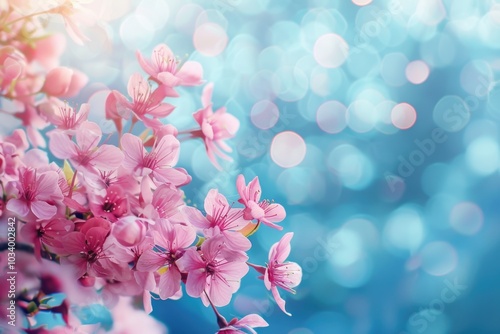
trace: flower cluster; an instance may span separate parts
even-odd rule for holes
[[[181,141],[193,138],[202,139],[212,164],[221,169],[216,158],[231,159],[226,153],[231,151],[226,141],[235,136],[240,122],[222,107],[213,112],[211,98],[214,87],[211,83],[205,85],[201,98],[201,109],[192,114],[199,127],[181,132],[165,120],[176,108],[168,102],[179,96],[176,87],[204,85],[202,65],[193,61],[179,62],[167,45],[157,45],[149,59],[137,52],[138,62],[146,74],[135,73],[129,79],[126,96],[117,90],[110,91],[105,103],[105,117],[115,123],[117,132],[104,138],[99,124],[88,121],[90,106],[85,103],[75,109],[62,99],[76,95],[87,82],[87,77],[77,70],[59,66],[58,59],[62,52],[59,35],[44,35],[35,14],[21,16],[14,6],[0,1],[0,20],[5,28],[1,33],[0,60],[0,94],[18,108],[11,116],[21,119],[24,127],[0,138],[0,182],[3,192],[0,201],[0,218],[16,217],[20,228],[20,250],[31,253],[40,264],[50,262],[50,266],[39,266],[40,274],[33,274],[34,265],[28,262],[18,271],[29,284],[16,292],[17,306],[25,317],[19,323],[29,333],[51,333],[95,332],[96,328],[79,317],[85,307],[104,307],[114,311],[115,331],[124,312],[138,312],[129,306],[131,300],[141,300],[146,315],[152,311],[151,299],[180,299],[186,293],[214,310],[220,333],[243,333],[269,324],[257,314],[227,321],[216,308],[228,305],[250,267],[256,270],[281,309],[288,314],[278,288],[291,292],[301,281],[301,269],[296,263],[286,262],[293,233],[288,233],[271,248],[267,265],[250,264],[247,252],[252,246],[249,236],[262,225],[281,230],[280,222],[287,216],[282,205],[261,198],[261,187],[257,177],[247,184],[242,174],[236,179],[239,203],[231,203],[215,188],[206,195],[203,211],[188,205],[182,188],[193,180],[187,170],[177,166]],[[70,35],[80,42],[86,38],[68,17],[73,11],[70,0],[59,6],[42,12],[63,15]],[[36,317],[47,312],[61,315],[66,325],[49,331]],[[133,132],[137,122],[145,129],[140,135]],[[6,266],[6,258],[0,257],[0,265]],[[162,325],[150,326],[162,332]],[[62,292],[63,300],[54,302]],[[130,334],[132,326],[125,329]]]

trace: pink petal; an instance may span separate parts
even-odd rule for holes
[[[102,132],[98,124],[91,122],[87,121],[87,122],[82,123],[76,134],[76,141],[81,150],[85,152],[97,147],[100,141],[102,136]]]
[[[72,232],[65,236],[64,241],[64,249],[67,253],[68,254],[78,254],[82,251],[84,251],[85,241],[85,236],[83,233],[79,232]]]
[[[77,156],[77,149],[76,144],[69,139],[68,135],[64,134],[60,132],[54,132],[50,134],[49,149],[53,155],[60,159],[69,159]]]
[[[270,325],[260,316],[256,314],[251,314],[244,317],[235,323],[234,325],[242,326],[255,327],[266,327]]]
[[[176,168],[168,168],[164,169],[156,170],[153,173],[155,179],[160,183],[167,184],[171,184],[175,186],[181,186],[187,184],[191,179],[190,177],[184,169]]]
[[[178,85],[182,81],[172,73],[170,72],[162,72],[157,75],[157,78],[161,83],[162,84],[168,87],[174,87]]]
[[[103,245],[109,231],[104,228],[100,227],[91,227],[85,234],[85,239],[87,240],[87,244],[89,249],[94,251],[99,248]]]
[[[115,146],[111,145],[102,145],[95,153],[93,157],[92,162],[97,169],[104,171],[113,170],[119,167],[122,163],[124,159],[124,154],[120,149]]]
[[[49,71],[46,76],[42,91],[51,96],[55,96],[59,97],[63,95],[68,91],[74,71],[72,69],[65,67],[58,67]]]
[[[161,103],[156,107],[152,109],[149,110],[148,114],[154,117],[159,118],[166,117],[172,113],[175,108],[176,107],[172,105],[167,103]]]
[[[167,271],[167,272],[161,275],[159,284],[160,296],[161,299],[166,299],[171,297],[175,295],[180,288],[181,276],[180,272],[178,270],[175,266],[171,266]]]
[[[191,86],[198,85],[202,83],[203,72],[203,68],[199,62],[192,61],[188,61],[184,63],[176,74],[176,75],[180,80],[180,85],[187,86]]]
[[[279,204],[271,204],[266,208],[265,209],[265,219],[270,222],[281,222],[286,216],[286,212],[283,206]]]
[[[26,217],[29,213],[29,208],[26,202],[18,199],[13,198],[8,201],[6,206],[7,210],[11,211],[15,213],[21,217]]]
[[[248,273],[249,269],[248,265],[243,261],[244,262],[228,262],[218,266],[217,268],[219,273],[223,274],[223,276],[237,279],[241,279],[243,277]]]
[[[231,300],[232,294],[232,288],[230,284],[223,278],[217,274],[213,276],[207,292],[211,300],[215,306],[220,307],[228,305]]]
[[[66,92],[62,95],[60,96],[68,98],[76,96],[81,90],[88,82],[89,81],[88,76],[84,73],[80,71],[76,70],[74,70],[72,77]]]
[[[272,294],[276,302],[279,307],[286,315],[291,316],[291,313],[287,312],[285,308],[285,301],[286,300],[282,299],[276,286],[272,286],[271,290],[272,292]]]
[[[36,216],[41,219],[49,219],[53,217],[56,213],[57,212],[57,208],[55,206],[51,205],[46,202],[42,201],[35,201],[31,203],[31,209],[32,211],[35,215]]]
[[[228,247],[234,250],[238,250],[245,251],[249,250],[251,247],[251,243],[249,239],[239,232],[233,231],[224,231],[223,234],[226,238],[226,243]]]
[[[140,93],[145,95],[148,91],[149,93],[150,88],[147,80],[144,79],[141,74],[137,73],[133,73],[130,78],[128,82],[127,89],[129,96],[132,97],[136,102],[136,97],[138,97]]]
[[[240,174],[239,174],[236,181],[236,188],[238,193],[240,197],[240,203],[244,204],[246,203],[248,199],[246,189],[245,179],[244,175]]]
[[[269,261],[272,262],[276,261],[279,263],[283,263],[289,255],[291,249],[290,242],[294,234],[293,232],[287,232],[281,239],[278,243],[276,243],[271,247],[269,255]]]
[[[203,292],[205,288],[206,282],[206,274],[204,270],[200,269],[195,269],[197,270],[193,270],[189,271],[186,283],[186,291],[189,296],[194,297],[200,297],[200,296]]]
[[[123,162],[123,166],[130,171],[131,170],[135,170],[138,166],[142,165],[142,161],[146,150],[145,150],[141,139],[131,134],[126,133],[128,134],[124,134],[121,140],[121,146],[125,154]]]
[[[259,202],[261,195],[261,188],[258,177],[257,176],[249,183],[248,188],[248,192],[249,200],[252,200],[257,203],[258,202]]]
[[[136,56],[139,63],[142,69],[151,76],[156,78],[157,73],[156,72],[150,61],[145,59],[138,49],[136,52]]]
[[[202,214],[199,210],[193,207],[187,206],[186,205],[183,209],[183,213],[187,216],[187,220],[194,226],[202,229],[209,228],[211,224]]]
[[[202,97],[201,98],[203,107],[206,108],[212,105],[212,102],[211,102],[214,85],[213,83],[208,83],[204,88],[202,93]]]
[[[44,173],[38,178],[37,195],[37,199],[43,199],[47,200],[52,199],[62,200],[63,198],[62,192],[58,186],[59,175],[56,172],[50,171]]]
[[[143,293],[143,303],[144,309],[146,314],[150,314],[152,311],[153,310],[151,298],[151,295],[148,290],[147,292],[146,289]]]
[[[183,255],[180,259],[176,261],[176,263],[178,267],[181,272],[188,272],[195,271],[201,269],[205,267],[205,264],[203,260],[196,250],[195,248],[189,248]]]
[[[165,257],[161,255],[161,254],[150,249],[144,252],[139,258],[137,265],[137,270],[145,272],[150,272],[158,270],[161,267],[165,265],[166,261]]]

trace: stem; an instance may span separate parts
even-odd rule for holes
[[[134,126],[136,122],[133,120],[132,121],[128,130],[128,133],[131,133]]]
[[[74,187],[74,183],[75,185],[77,171],[75,169],[74,173],[71,183],[69,192],[68,196],[71,200],[73,191]]]
[[[178,131],[178,135],[185,134],[193,134],[191,133],[201,130],[199,129],[192,129],[188,130]]]
[[[204,291],[205,295],[207,298],[216,316],[217,320],[217,323],[221,329],[222,328],[229,326],[226,320],[219,312],[213,304],[206,291]]]
[[[34,13],[24,16],[18,18],[12,21],[5,23],[4,26],[7,26],[20,21],[31,18],[32,17],[44,14],[48,14],[52,12],[54,8],[51,8],[51,9],[39,12]]]

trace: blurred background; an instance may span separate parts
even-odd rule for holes
[[[496,0],[279,0],[103,0],[89,7],[104,22],[82,28],[92,41],[81,47],[69,41],[63,65],[74,66],[89,75],[90,83],[72,103],[90,102],[92,109],[90,118],[112,133],[114,127],[103,119],[105,98],[111,88],[124,92],[131,73],[142,72],[135,58],[136,49],[148,57],[157,44],[166,42],[179,58],[199,61],[204,66],[204,79],[215,84],[213,109],[224,106],[242,122],[237,137],[231,141],[234,162],[225,164],[222,173],[210,164],[201,141],[182,142],[179,166],[186,168],[194,180],[185,190],[188,200],[200,206],[209,188],[218,188],[231,200],[238,200],[234,182],[240,172],[248,179],[259,176],[264,196],[284,205],[287,211],[283,232],[294,231],[290,260],[301,264],[305,276],[295,295],[285,294],[291,318],[279,310],[255,272],[250,271],[230,306],[220,309],[226,319],[251,313],[261,314],[271,325],[258,333],[314,334],[319,333],[433,333],[500,333],[499,201],[500,175],[499,121],[500,117],[500,1]],[[170,333],[216,332],[217,328],[212,310],[187,296],[180,301],[155,301],[153,314],[168,326]],[[182,97],[172,101],[178,108],[168,120],[181,130],[195,127],[191,114],[200,108],[201,87],[178,89]],[[265,263],[269,247],[281,238],[282,232],[263,227],[252,237],[251,262]]]

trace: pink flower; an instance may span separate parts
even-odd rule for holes
[[[57,210],[56,203],[63,200],[63,196],[58,185],[58,173],[51,171],[40,173],[35,169],[22,167],[19,174],[19,181],[13,183],[16,198],[10,199],[7,203],[7,209],[15,213],[21,217],[26,218],[31,211],[38,219],[50,219],[56,214]]]
[[[136,54],[140,65],[150,76],[168,87],[180,86],[191,86],[198,85],[202,83],[203,70],[201,66],[198,62],[188,61],[180,66],[178,61],[169,47],[163,43],[154,48],[151,59],[145,59],[138,50]]]
[[[74,112],[76,111],[66,103],[56,98],[52,98],[47,102],[41,103],[38,108],[42,114],[46,116],[49,122],[61,130],[71,130],[68,134],[74,134],[74,131],[82,124],[86,121],[90,111],[90,105],[84,102],[80,107],[78,112]]]
[[[90,208],[95,217],[102,217],[107,219],[112,222],[115,222],[119,218],[126,215],[129,211],[128,196],[126,192],[118,185],[113,185],[106,189],[106,193],[104,196],[96,195],[91,196]]]
[[[255,327],[266,327],[270,325],[260,316],[256,314],[251,314],[246,316],[239,320],[237,318],[233,318],[227,325],[219,330],[216,334],[243,334],[247,333],[241,330],[242,329],[248,330],[250,333],[257,334],[253,329]]]
[[[155,247],[144,252],[139,259],[137,265],[137,270],[146,272],[157,271],[163,272],[160,276],[159,286],[160,298],[165,299],[172,297],[180,290],[181,274],[175,262],[178,258],[182,256],[184,249],[192,244],[196,237],[196,233],[191,226],[179,224],[171,224],[168,220],[162,219],[155,225],[153,233],[155,243]]]
[[[49,221],[35,222],[29,222],[24,225],[22,229],[22,234],[34,244],[35,255],[41,262],[41,252],[42,246],[47,247],[51,247],[57,249],[62,249],[63,247],[62,238],[66,235],[74,230],[74,224],[72,221],[62,218],[57,218]]]
[[[91,172],[96,172],[96,169],[101,170],[112,170],[117,168],[123,162],[123,154],[117,147],[110,145],[102,145],[98,147],[102,134],[100,127],[96,124],[91,122],[84,122],[77,131],[76,136],[76,143],[72,142],[66,134],[55,132],[50,135],[49,147],[52,153],[57,157],[61,159],[68,159],[76,169]]]
[[[143,208],[140,212],[146,217],[152,219],[165,218],[171,220],[182,219],[182,215],[180,210],[185,204],[183,200],[183,192],[175,187],[171,187],[168,185],[160,185],[154,192],[151,197],[149,186],[142,188],[145,188],[141,194]]]
[[[176,138],[170,135],[166,135],[153,146],[151,152],[147,152],[142,141],[139,137],[127,133],[122,136],[121,145],[125,155],[123,162],[123,166],[137,177],[149,176],[156,184],[171,184],[175,186],[179,186],[184,185],[190,182],[191,178],[184,169],[172,167],[178,162],[180,143]]]
[[[13,47],[9,46],[5,46],[0,48],[0,92],[12,90],[14,89],[16,82],[23,74],[25,70],[26,64],[26,60],[23,54]]]
[[[110,230],[100,227],[93,227],[83,232],[72,232],[67,235],[64,240],[64,245],[65,253],[69,254],[69,256],[61,258],[61,264],[69,265],[73,268],[75,275],[79,278],[86,274],[93,277],[104,277],[109,273],[102,261],[105,257],[103,245]]]
[[[162,123],[158,119],[169,115],[174,109],[173,105],[166,103],[162,103],[163,99],[168,96],[176,96],[177,94],[171,89],[167,87],[159,87],[152,91],[148,81],[143,78],[139,73],[135,73],[130,77],[127,88],[129,96],[133,98],[131,103],[122,94],[117,91],[112,91],[108,96],[106,103],[106,118],[111,119],[119,126],[118,130],[121,131],[121,125],[118,124],[122,118],[129,119],[132,112],[138,120],[143,121],[146,126],[155,129],[161,127]],[[146,117],[151,116],[151,118]]]
[[[243,217],[243,211],[240,209],[232,208],[227,201],[227,199],[215,189],[211,189],[207,195],[204,202],[204,208],[206,213],[206,217],[202,215],[200,211],[193,207],[185,207],[183,211],[187,216],[190,223],[199,228],[203,229],[206,237],[209,237],[220,234],[222,235],[227,246],[235,250],[239,250],[246,251],[251,247],[251,243],[244,235],[239,232],[248,222]]]
[[[269,262],[267,267],[252,265],[251,266],[264,276],[258,277],[263,279],[265,285],[268,290],[271,290],[274,298],[281,310],[286,314],[290,316],[291,314],[286,311],[285,306],[285,302],[281,297],[277,288],[279,287],[294,294],[296,292],[292,289],[300,284],[302,277],[302,272],[301,268],[297,263],[291,262],[284,262],[288,256],[291,250],[290,242],[293,236],[292,231],[284,235],[278,243],[276,243],[271,247],[269,255]]]
[[[244,216],[245,219],[250,220],[255,219],[271,227],[281,230],[284,228],[273,223],[276,222],[280,222],[286,217],[286,213],[284,209],[280,204],[272,203],[267,200],[260,201],[261,193],[261,189],[258,177],[256,177],[245,187],[245,180],[244,176],[240,174],[237,179],[236,185],[240,198],[239,202],[245,205]]]
[[[202,138],[204,141],[207,153],[209,158],[218,169],[222,169],[214,156],[218,156],[231,162],[231,158],[221,151],[231,152],[233,150],[225,143],[225,139],[229,139],[234,137],[239,128],[239,120],[233,115],[226,113],[226,107],[220,107],[217,111],[213,112],[211,99],[213,90],[213,84],[211,83],[204,88],[202,95],[202,101],[203,109],[201,109],[192,115],[201,128],[199,132],[194,133],[193,136]]]
[[[113,224],[112,229],[112,234],[121,245],[125,247],[134,247],[142,242],[146,238],[147,228],[147,222],[143,219],[133,216],[127,216],[119,219]]]
[[[118,185],[123,189],[127,189],[128,193],[134,194],[138,193],[139,189],[139,185],[136,179],[121,165],[117,169],[113,170],[101,171],[95,174],[88,174],[84,175],[84,179],[86,186],[92,188],[98,193],[104,195],[107,188],[113,185]]]
[[[246,261],[248,258],[244,252],[232,250],[225,245],[223,237],[219,235],[204,241],[199,252],[196,248],[189,248],[180,259],[176,262],[179,268],[183,272],[188,273],[186,284],[186,292],[192,297],[201,297],[205,305],[208,305],[208,301],[204,295],[205,292],[215,306],[225,306],[230,302],[232,294],[238,290],[241,278],[247,274],[248,268]]]

